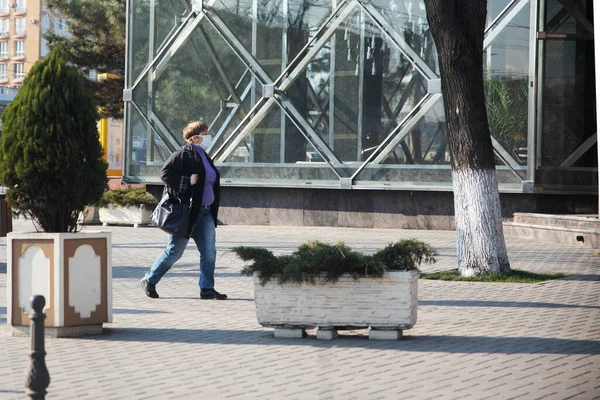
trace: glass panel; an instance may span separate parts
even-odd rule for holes
[[[526,6],[516,15],[484,51],[484,73],[487,111],[491,134],[518,164],[527,165],[527,145],[529,61],[529,29],[530,7]]]
[[[542,166],[559,166],[589,137],[596,131],[594,112],[595,103],[593,41],[546,41],[545,46],[545,62],[543,95]],[[597,166],[597,155],[587,152],[579,165],[592,167]]]
[[[445,119],[443,109],[443,101],[440,99],[427,110],[424,116],[420,118],[409,133],[390,151],[386,154],[377,156],[374,160],[381,160],[381,164],[370,164],[357,176],[357,180],[364,181],[379,181],[394,184],[398,184],[403,181],[432,183],[451,182],[450,168],[450,157],[447,145]],[[437,168],[428,167],[434,165],[440,166]],[[414,123],[410,119],[407,123]]]
[[[212,9],[223,21],[249,53],[253,55],[271,79],[277,78],[285,67],[300,51],[304,47],[331,12],[331,0],[289,0],[287,20],[283,18],[283,1],[258,0],[256,14],[253,10],[252,0],[217,0]],[[253,26],[256,26],[256,39],[253,46]],[[281,58],[284,52],[286,57]]]
[[[191,11],[190,0],[156,0],[156,26],[155,31],[156,35],[155,54],[165,41],[186,18]]]
[[[217,0],[209,9],[214,11],[242,44],[248,52],[252,53],[252,19],[253,13],[252,0]]]
[[[374,0],[373,4],[383,16],[386,21],[399,33],[402,38],[434,72],[439,75],[438,61],[433,38],[429,29],[424,2],[420,1],[392,0]]]
[[[222,179],[252,181],[268,180],[272,184],[282,183],[289,180],[302,181],[328,181],[335,184],[339,179],[329,164],[311,152],[311,146],[303,135],[285,115],[279,107],[275,106],[266,113],[266,114],[251,133],[241,141],[227,157],[225,162],[219,165]]]
[[[498,15],[514,0],[488,0],[487,5],[488,8],[487,13],[486,29],[488,29],[491,22],[498,17]]]
[[[154,82],[154,110],[161,119],[169,131],[173,132],[175,137],[179,137],[184,127],[192,120],[203,120],[210,124],[220,115],[222,107],[226,108],[228,104],[239,104],[245,87],[243,85],[246,68],[213,28],[206,21],[202,21],[185,44],[181,46],[168,62],[168,67],[159,72]]]
[[[383,35],[370,18],[358,10],[341,23],[329,41],[308,64],[306,68],[286,93],[294,107],[317,133],[335,156],[349,168],[357,168],[371,153],[397,126],[426,94],[426,81],[420,74],[403,56],[395,44]]]
[[[582,29],[579,23],[568,11],[559,0],[547,0],[545,16],[545,31],[548,33],[565,33],[567,34],[590,33],[586,30]],[[586,0],[569,0],[569,3],[572,5],[585,16],[588,11],[587,9]]]
[[[128,38],[131,45],[132,54],[131,59],[131,83],[135,82],[141,72],[149,61],[149,40],[151,28],[150,23],[150,3],[146,1],[134,0],[128,0],[133,3],[134,7],[133,17],[131,22],[133,26],[132,31],[132,36]]]
[[[130,126],[128,130],[130,143],[129,166],[129,175],[137,177],[160,177],[160,169],[166,159],[171,153],[162,140],[158,137],[150,126],[136,109],[131,107],[131,115]]]

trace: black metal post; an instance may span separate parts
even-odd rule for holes
[[[30,301],[34,313],[30,315],[31,323],[30,329],[31,345],[31,354],[30,352],[31,363],[27,372],[25,385],[27,389],[27,394],[31,399],[44,400],[47,392],[46,389],[50,383],[50,377],[45,363],[44,330],[45,332],[44,319],[47,317],[43,313],[43,308],[46,302],[44,296],[38,295],[33,295]]]

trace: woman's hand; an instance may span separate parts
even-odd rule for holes
[[[190,183],[192,186],[196,184],[198,181],[198,174],[192,174],[190,177]]]

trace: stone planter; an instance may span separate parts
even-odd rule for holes
[[[412,328],[417,321],[418,287],[419,271],[392,271],[382,278],[366,278],[355,280],[348,276],[343,277],[335,283],[300,284],[278,284],[275,279],[262,287],[258,277],[254,276],[255,298],[258,322],[263,326],[275,328],[275,337],[305,337],[305,329],[319,327],[317,339],[332,339],[336,337],[338,329],[357,329],[370,327],[369,339],[399,339],[402,335],[402,330]]]
[[[106,207],[102,207],[98,209],[100,222],[105,226],[110,225],[132,225],[137,228],[140,225],[147,225],[151,223],[151,219],[152,211],[149,211],[142,206],[137,206],[123,207],[110,204]]]
[[[46,299],[45,314],[46,335],[57,337],[102,333],[102,323],[112,322],[112,279],[111,236],[110,232],[82,232],[78,233],[10,233],[7,238],[8,302],[8,320],[12,328],[13,335],[28,335],[30,320],[27,314],[30,310],[30,297],[35,294],[43,295]]]
[[[80,215],[78,219],[78,223],[82,225],[87,225],[100,224],[98,212],[98,208],[94,206],[86,206],[83,211]]]

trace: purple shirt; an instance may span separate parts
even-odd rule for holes
[[[203,162],[205,170],[205,180],[203,193],[202,200],[202,205],[207,206],[211,205],[215,201],[213,186],[216,181],[217,176],[216,172],[209,162],[207,158],[206,154],[203,149],[198,146],[194,145],[195,150],[200,156]]]

